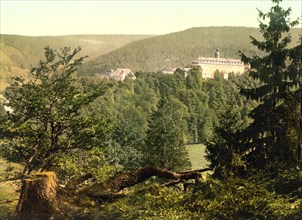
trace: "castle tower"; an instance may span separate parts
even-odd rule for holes
[[[214,55],[215,58],[219,58],[219,50],[217,48],[216,51]]]

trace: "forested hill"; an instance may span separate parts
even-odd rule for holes
[[[57,49],[61,47],[69,46],[73,48],[79,46],[82,48],[82,55],[89,55],[89,59],[93,59],[103,54],[107,53],[120,47],[128,43],[146,38],[151,37],[150,35],[78,35],[56,36],[51,36],[33,37],[29,36],[7,35],[0,35],[1,43],[1,56],[3,57],[1,61],[4,65],[9,58],[10,63],[13,64],[20,63],[26,66],[28,64],[32,64],[32,61],[36,61],[43,58],[43,50],[45,46],[49,46]]]
[[[238,58],[238,50],[241,50],[247,54],[254,53],[255,49],[250,43],[249,35],[261,39],[260,30],[256,28],[236,27],[198,27],[179,32],[154,37],[130,43],[122,47],[107,54],[101,56],[95,60],[87,63],[82,70],[80,74],[87,75],[85,74],[92,75],[96,73],[102,73],[116,67],[129,68],[135,71],[156,71],[161,70],[166,67],[183,67],[191,64],[193,60],[200,56],[213,56],[215,49],[219,48],[221,58],[222,57]],[[299,34],[301,34],[301,30],[295,29],[292,31],[293,38],[293,42],[297,42]]]
[[[38,61],[43,58],[44,48],[49,45],[52,48],[57,49],[68,46],[74,48],[79,46],[83,49],[80,54],[82,56],[88,55],[88,60],[94,59],[101,55],[116,49],[130,42],[139,40],[150,37],[149,35],[78,35],[56,36],[30,37],[32,36],[4,35],[0,35],[0,52],[1,56],[0,65],[1,74],[0,79],[0,92],[7,84],[8,78],[21,74],[25,75],[29,72],[29,68],[33,65],[34,67]]]

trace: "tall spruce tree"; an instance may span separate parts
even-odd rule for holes
[[[261,101],[261,103],[252,111],[250,115],[254,122],[245,130],[246,146],[245,151],[247,154],[246,159],[252,164],[258,167],[271,162],[280,161],[286,161],[292,158],[293,154],[289,144],[288,133],[289,125],[288,121],[289,111],[286,101],[293,90],[297,89],[298,81],[297,83],[298,71],[293,69],[295,58],[294,52],[300,46],[293,48],[289,48],[289,43],[291,42],[290,29],[298,24],[298,20],[292,21],[289,20],[291,9],[284,10],[280,5],[281,0],[273,0],[274,5],[268,13],[264,13],[259,10],[260,31],[263,37],[263,41],[251,37],[251,43],[266,55],[261,57],[256,54],[252,57],[248,57],[244,54],[240,52],[241,57],[244,62],[251,64],[251,69],[249,75],[255,79],[260,81],[261,85],[255,88],[242,88],[241,93],[251,99]]]

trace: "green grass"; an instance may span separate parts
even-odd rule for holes
[[[204,157],[205,155],[205,145],[201,144],[195,144],[193,145],[188,145],[187,147],[189,155],[190,160],[192,165],[192,170],[206,168],[208,163]]]
[[[13,213],[18,202],[20,185],[21,184],[19,179],[16,179],[18,175],[19,175],[23,168],[23,165],[18,164],[14,163],[9,163],[0,157],[0,219],[9,219],[9,218]]]

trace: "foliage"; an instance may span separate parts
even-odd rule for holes
[[[202,80],[201,69],[193,69],[187,73],[186,78],[184,72],[178,69],[175,74],[167,75],[160,73],[149,73],[141,72],[136,74],[137,80],[126,79],[122,82],[110,82],[113,86],[106,90],[106,96],[100,96],[79,111],[81,115],[91,119],[88,123],[105,124],[105,128],[101,126],[99,136],[95,136],[90,150],[84,149],[71,149],[64,153],[60,152],[54,154],[50,161],[62,180],[64,181],[91,171],[99,181],[113,174],[117,169],[129,170],[157,162],[171,169],[183,169],[189,165],[187,151],[185,147],[185,143],[201,143],[211,135],[213,126],[219,124],[218,118],[221,111],[227,107],[227,103],[232,102],[234,107],[238,108],[240,121],[246,116],[250,108],[250,103],[238,94],[238,85],[252,85],[256,83],[245,75],[233,77],[228,80]],[[95,78],[81,78],[73,81],[75,87],[82,91],[89,92],[91,83],[105,85],[106,81]],[[94,150],[105,145],[105,149],[93,155]],[[161,158],[163,150],[166,157]],[[95,155],[97,162],[93,159]],[[104,171],[104,175],[100,174]]]
[[[295,197],[288,194],[279,194],[271,190],[272,185],[268,178],[270,178],[277,182],[280,178],[272,178],[263,173],[246,180],[233,178],[228,180],[220,181],[216,179],[211,179],[202,185],[200,190],[192,194],[192,197],[187,200],[186,204],[189,210],[194,213],[193,216],[202,216],[201,219],[283,219],[290,219],[288,218],[298,219],[302,216],[297,209],[296,204],[298,207],[301,203],[301,197]],[[297,170],[289,172],[292,173],[285,178],[288,179],[292,179],[291,174],[296,173],[297,174],[301,172]],[[298,189],[297,184],[295,189]]]
[[[240,143],[242,138],[240,132],[249,124],[246,120],[244,121],[240,119],[240,112],[235,109],[233,105],[230,105],[224,113],[220,115],[219,121],[219,125],[214,127],[213,135],[211,137],[206,143],[206,158],[210,163],[210,167],[215,168],[214,177],[224,178],[228,178],[241,176],[245,175],[245,163],[243,160],[241,153],[243,150],[239,147],[243,145]]]
[[[180,205],[179,201],[184,197],[184,193],[178,190],[163,187],[156,183],[143,184],[139,186],[132,190],[125,198],[120,200],[115,203],[111,204],[107,204],[101,208],[101,211],[93,217],[100,219],[108,220],[111,219],[154,219],[170,219],[172,220],[189,219],[190,213],[183,209]]]
[[[100,147],[94,147],[90,149],[75,149],[65,153],[66,154],[61,154],[54,158],[53,163],[57,165],[51,169],[57,173],[59,178],[62,183],[66,183],[70,180],[77,177],[90,173],[92,174],[95,181],[100,182],[104,181],[114,174],[118,171],[118,167],[109,164],[108,160],[105,156],[105,149],[101,149]]]
[[[178,185],[174,188],[164,187],[156,183],[155,179],[149,181],[129,190],[127,196],[111,203],[103,204],[97,212],[92,212],[91,216],[100,219],[203,219],[207,219],[211,220],[220,219],[282,219],[300,219],[302,216],[301,171],[298,169],[282,169],[276,177],[276,173],[271,173],[259,172],[249,179],[231,178],[222,181],[217,179],[209,178],[204,182],[197,184],[186,192],[182,191],[182,186]]]
[[[106,97],[102,97],[96,100],[88,111],[93,113],[94,109],[98,109],[114,124],[112,134],[107,142],[106,156],[109,161],[119,165],[128,170],[134,169],[146,165],[146,160],[156,162],[152,158],[160,154],[161,150],[160,143],[164,146],[168,144],[170,149],[177,148],[186,144],[204,143],[211,135],[213,131],[213,126],[219,126],[219,116],[224,109],[228,108],[228,103],[232,103],[232,107],[237,109],[239,121],[245,121],[250,110],[257,103],[249,101],[244,97],[240,95],[238,87],[242,85],[251,86],[258,84],[246,75],[232,77],[228,80],[202,80],[201,69],[193,69],[186,74],[181,70],[177,70],[174,74],[168,75],[157,73],[140,72],[136,73],[136,80],[127,79],[121,82],[113,82],[113,87],[108,90]],[[179,159],[179,153],[175,153],[175,157]],[[149,159],[145,154],[152,155]],[[171,146],[180,144],[179,146]]]
[[[5,97],[8,101],[8,106],[13,109],[13,113],[1,117],[1,138],[5,138],[5,143],[2,147],[6,158],[13,161],[25,162],[25,167],[23,173],[29,173],[35,169],[48,169],[53,166],[55,157],[59,154],[63,154],[74,149],[87,149],[98,146],[102,147],[102,141],[105,137],[105,133],[108,128],[107,122],[99,115],[91,115],[83,114],[82,109],[97,98],[103,95],[107,89],[108,84],[93,84],[82,86],[74,77],[77,68],[82,62],[85,57],[75,58],[81,48],[74,49],[72,52],[70,48],[63,48],[60,53],[50,48],[45,48],[45,61],[41,61],[31,71],[32,80],[27,82],[21,77],[14,78],[14,82],[5,90]]]
[[[245,130],[246,146],[244,150],[250,152],[246,158],[251,165],[258,167],[264,166],[267,163],[277,161],[288,161],[295,158],[293,148],[292,150],[288,134],[289,125],[288,117],[291,109],[285,104],[291,93],[300,88],[301,57],[301,44],[293,48],[289,48],[289,43],[291,42],[290,29],[299,23],[297,20],[292,22],[288,19],[291,9],[284,10],[279,6],[280,0],[274,0],[275,4],[267,14],[259,11],[260,31],[263,37],[264,41],[258,40],[254,37],[251,37],[251,43],[264,53],[264,57],[256,54],[252,57],[248,57],[241,52],[241,56],[243,61],[251,64],[251,70],[249,75],[262,83],[255,88],[242,89],[242,94],[254,100],[261,100],[261,104],[254,109],[250,115],[254,122]],[[265,24],[266,19],[270,20]]]
[[[143,162],[142,147],[144,140],[146,137],[146,133],[148,126],[148,119],[150,115],[156,108],[157,100],[157,96],[154,90],[147,85],[145,81],[141,79],[134,80],[126,80],[122,83],[120,83],[111,89],[110,97],[102,100],[98,105],[102,107],[103,111],[108,113],[107,116],[115,123],[115,127],[112,133],[111,139],[108,142],[107,156],[110,161],[122,166],[124,169],[128,170],[140,167]]]
[[[157,165],[157,166],[169,169],[178,170],[190,167],[190,161],[189,163],[188,153],[185,147],[186,143],[186,134],[187,126],[186,122],[187,112],[187,108],[178,100],[174,98],[168,96],[167,98],[162,98],[159,103],[158,110],[152,114],[150,119],[149,128],[147,131],[147,135],[143,152],[144,158],[146,165]]]

